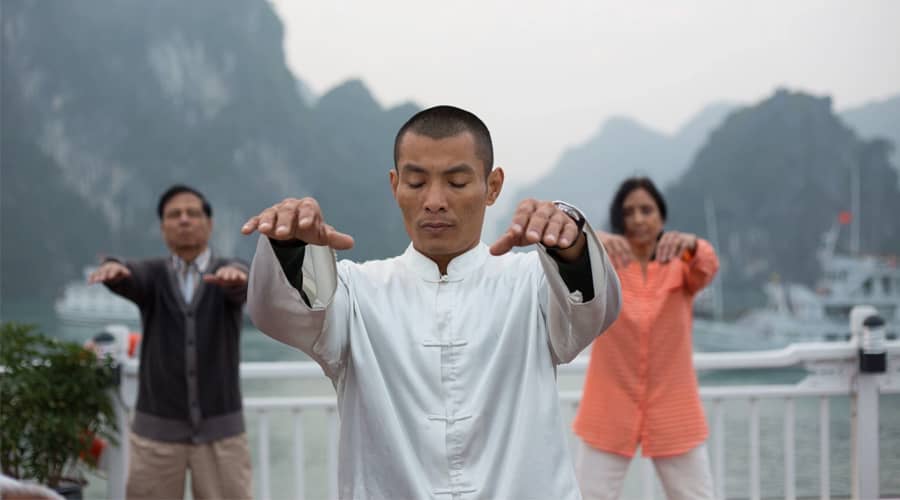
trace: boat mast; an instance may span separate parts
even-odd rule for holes
[[[850,224],[851,238],[850,247],[851,255],[855,256],[859,255],[860,249],[860,226],[859,222],[860,216],[860,175],[858,162],[853,162],[851,169],[851,215]]]
[[[719,251],[717,225],[713,201],[708,195],[704,203],[707,231],[711,245]],[[724,308],[721,284],[721,280],[717,274],[711,285],[713,312],[715,319],[721,321],[724,315],[723,312]]]

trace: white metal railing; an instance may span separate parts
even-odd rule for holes
[[[818,398],[820,498],[830,499],[830,398],[837,396],[852,396],[853,413],[856,417],[851,423],[855,440],[850,459],[854,472],[853,492],[856,498],[870,498],[867,494],[878,490],[878,406],[880,394],[900,393],[900,342],[886,342],[888,362],[887,373],[866,375],[858,370],[858,349],[854,342],[795,344],[780,350],[731,353],[698,353],[694,355],[694,366],[700,372],[714,372],[718,370],[758,370],[803,366],[808,375],[796,385],[765,385],[700,386],[701,397],[712,409],[710,451],[716,497],[725,499],[725,467],[730,457],[726,449],[725,402],[744,401],[748,403],[749,479],[748,499],[761,499],[760,438],[760,401],[779,400],[784,403],[783,434],[785,480],[783,496],[793,500],[796,496],[796,425],[795,402],[802,398]],[[308,413],[323,413],[327,421],[327,488],[329,498],[336,498],[338,422],[335,397],[249,397],[245,399],[245,411],[256,423],[258,466],[253,475],[258,496],[262,500],[272,499],[270,452],[271,434],[270,417],[281,415],[291,417],[293,493],[279,491],[279,497],[304,498],[306,487],[305,467],[307,446],[304,437],[303,416]],[[241,364],[241,380],[326,380],[321,370],[314,362],[248,362]],[[111,449],[108,489],[109,498],[123,498],[127,463],[127,438],[121,438],[119,446]],[[124,363],[119,420],[120,429],[127,429],[128,416],[137,388],[137,361],[130,360]],[[585,355],[559,368],[560,375],[584,375],[589,357]],[[653,498],[653,472],[649,461],[642,461],[643,498]],[[581,397],[581,391],[560,391],[562,407],[574,411]]]

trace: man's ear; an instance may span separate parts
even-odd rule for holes
[[[399,184],[399,176],[395,168],[392,168],[389,172],[389,176],[391,187],[392,193],[396,200],[397,193],[397,189]]]
[[[503,169],[500,167],[496,167],[489,173],[487,181],[488,191],[486,204],[489,206],[494,204],[499,196],[504,182],[505,176]]]

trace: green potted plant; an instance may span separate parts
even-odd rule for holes
[[[0,325],[0,458],[3,474],[15,478],[32,480],[52,488],[68,498],[81,498],[81,489],[86,483],[82,473],[85,467],[96,467],[96,458],[89,453],[95,436],[115,443],[116,425],[113,394],[110,388],[116,384],[116,370],[112,359],[100,359],[92,352],[75,343],[48,338],[37,331],[34,326],[5,322]]]

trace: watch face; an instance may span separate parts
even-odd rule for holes
[[[574,221],[579,231],[582,231],[584,226],[586,222],[584,217],[578,209],[571,205],[567,203],[559,201],[554,201],[554,205],[562,211]]]
[[[579,212],[571,206],[563,203],[557,203],[556,206],[570,217],[576,221],[583,220]]]

